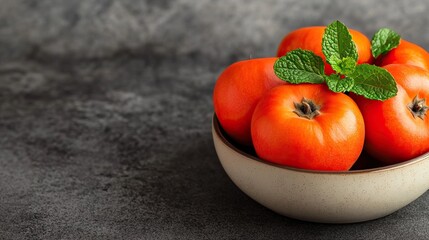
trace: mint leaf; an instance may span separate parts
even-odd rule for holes
[[[356,69],[354,73],[349,76],[354,79],[354,86],[350,90],[350,91],[363,96],[369,99],[380,100],[386,100],[391,97],[396,96],[398,90],[394,79],[392,75],[386,70],[382,68],[372,65],[366,64],[356,65]]]
[[[400,41],[400,35],[394,31],[390,29],[386,28],[380,28],[374,35],[371,41],[371,45],[372,55],[376,58],[382,54],[386,53],[395,48],[399,45]]]
[[[322,51],[325,56],[327,61],[333,68],[337,72],[343,74],[349,73],[353,72],[354,67],[351,67],[351,65],[356,65],[358,57],[357,49],[355,44],[352,39],[352,37],[347,28],[344,24],[339,21],[334,21],[326,27],[325,32],[322,39]],[[350,63],[354,62],[354,64]],[[352,71],[349,70],[352,69]]]
[[[321,57],[316,55],[312,52],[307,50],[297,49],[287,53],[286,55],[280,58],[275,62],[274,67],[274,71],[277,76],[281,79],[290,83],[298,84],[301,83],[323,83],[324,79],[324,63]]]
[[[332,91],[337,92],[343,92],[350,91],[350,90],[354,85],[354,79],[349,77],[346,77],[342,79],[341,80],[341,76],[337,74],[331,74],[330,76],[326,76],[325,79],[329,89]]]
[[[348,57],[341,59],[337,59],[336,56],[332,56],[330,60],[332,62],[331,65],[332,69],[339,73],[347,75],[353,73],[355,69],[356,65],[356,61],[353,59],[349,57]]]

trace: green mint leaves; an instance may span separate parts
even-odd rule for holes
[[[355,81],[353,86],[350,91],[363,96],[369,99],[381,100],[385,100],[392,97],[396,95],[398,90],[395,81],[391,75],[388,71],[382,68],[372,65],[366,64],[358,65],[356,70],[351,76]]]
[[[380,28],[374,35],[371,41],[372,48],[371,49],[373,57],[376,58],[382,54],[386,53],[395,48],[399,45],[400,41],[400,35],[392,30],[387,28]]]
[[[321,57],[308,50],[297,49],[289,52],[284,56],[278,59],[274,66],[275,73],[280,79],[294,84],[305,83],[314,83],[319,84],[325,82],[330,90],[336,92],[352,92],[370,99],[379,100],[385,100],[396,95],[398,90],[395,81],[389,72],[382,68],[373,65],[365,64],[357,65],[358,54],[356,46],[346,26],[339,21],[335,21],[326,27],[322,42],[322,51],[328,62],[335,72],[329,76],[324,73],[324,63]],[[384,37],[392,35],[391,33],[381,33],[374,37],[379,42],[391,42],[391,37]],[[383,52],[390,47],[381,46],[376,48],[383,49]]]
[[[296,84],[301,83],[324,83],[324,63],[321,57],[317,56],[313,52],[306,50],[298,49],[290,52],[286,55],[278,60],[274,65],[275,73],[278,76],[282,79],[287,79],[288,82]]]
[[[334,21],[334,22],[328,25],[325,30],[322,41],[322,51],[325,56],[327,61],[335,71],[341,74],[347,74],[353,72],[357,61],[358,57],[357,49],[355,44],[352,40],[352,37],[347,28],[344,24],[338,21]]]
[[[326,76],[326,82],[330,90],[336,92],[343,92],[350,91],[354,85],[354,79],[349,77],[347,77],[343,79],[341,79],[341,76],[336,74],[333,74],[329,76]]]

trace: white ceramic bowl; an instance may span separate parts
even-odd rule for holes
[[[396,211],[415,200],[429,189],[429,153],[402,163],[388,166],[362,170],[354,170],[338,172],[320,171],[312,171],[282,166],[264,161],[234,146],[225,135],[214,114],[212,125],[212,131],[215,148],[221,163],[227,174],[238,187],[250,197],[264,206],[282,215],[301,220],[326,223],[349,223],[365,221],[383,217]]]

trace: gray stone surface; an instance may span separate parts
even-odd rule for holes
[[[282,36],[289,31],[302,26],[327,24],[336,18],[371,36],[376,29],[387,26],[396,30],[405,38],[429,48],[428,14],[429,2],[421,0],[395,1],[341,1],[337,0],[285,1],[276,0],[258,1],[207,1],[180,0],[174,1],[98,0],[55,1],[51,0],[0,0],[0,239],[307,239],[429,239],[429,197],[427,193],[405,208],[385,218],[360,224],[330,225],[301,222],[277,215],[256,203],[234,186],[222,169],[214,151],[210,130],[212,111],[211,93],[217,76],[228,64],[241,59],[273,55]]]

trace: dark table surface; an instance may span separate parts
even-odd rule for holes
[[[217,158],[211,138],[212,90],[217,77],[226,66],[237,60],[274,55],[280,39],[289,31],[302,26],[325,25],[336,18],[370,36],[380,27],[391,27],[409,40],[429,48],[429,3],[425,1],[342,1],[338,0],[284,1],[227,1],[189,0],[167,1],[107,0],[49,1],[0,0],[0,239],[429,239],[429,192],[408,206],[384,218],[359,224],[332,225],[303,222],[281,216],[259,205],[240,191],[226,175]]]

